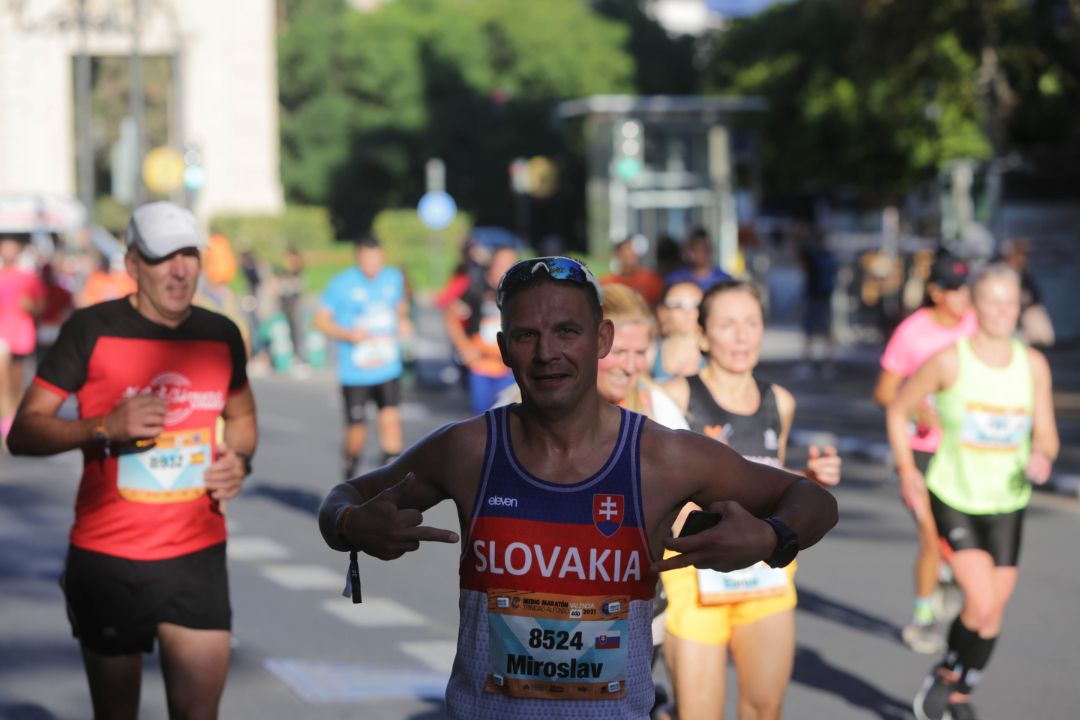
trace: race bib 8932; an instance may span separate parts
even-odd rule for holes
[[[156,439],[154,445],[145,451],[121,455],[118,459],[117,483],[119,494],[127,500],[148,503],[167,503],[189,501],[205,494],[204,472],[213,462],[213,431],[209,428],[161,433]]]

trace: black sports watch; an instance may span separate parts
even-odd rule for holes
[[[236,451],[236,455],[241,458],[244,465],[245,472],[245,476],[252,474],[252,455],[247,453]]]
[[[770,567],[777,568],[786,567],[794,560],[799,550],[798,538],[795,533],[786,523],[773,515],[764,519],[774,530],[778,538],[777,546],[772,553],[765,561]]]

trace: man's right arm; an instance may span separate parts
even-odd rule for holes
[[[82,447],[95,441],[99,420],[94,418],[72,420],[57,418],[56,414],[63,402],[64,398],[33,383],[28,389],[20,404],[7,439],[8,450],[14,455],[51,455]]]
[[[356,342],[356,332],[335,324],[330,310],[325,307],[318,307],[313,318],[313,327],[317,330],[330,338],[347,342]]]
[[[65,398],[34,383],[28,390],[16,414],[8,441],[9,450],[15,455],[51,455],[79,448],[95,442],[125,442],[156,437],[162,431],[168,404],[163,398],[147,395],[136,396],[122,400],[109,414],[90,418],[66,419],[55,416]]]
[[[442,427],[408,449],[393,463],[337,485],[326,496],[319,511],[318,524],[324,540],[330,548],[341,551],[357,550],[381,559],[390,560],[417,549],[422,541],[456,543],[459,535],[449,530],[422,526],[423,512],[446,499],[453,499],[460,505],[471,501],[482,463],[484,422],[476,419]],[[449,464],[445,460],[456,446],[457,463]]]

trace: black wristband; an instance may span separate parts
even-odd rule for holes
[[[794,531],[781,520],[773,515],[763,520],[773,528],[777,538],[777,544],[773,552],[765,561],[768,565],[774,568],[786,567],[794,560],[799,550],[799,541]]]
[[[244,465],[245,476],[252,474],[252,465],[253,457],[251,454],[237,451],[234,451],[237,456],[241,459]]]

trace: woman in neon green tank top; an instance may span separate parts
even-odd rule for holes
[[[953,548],[952,569],[965,599],[962,612],[949,630],[946,656],[932,671],[913,702],[918,720],[939,720],[948,713],[953,720],[975,718],[969,698],[986,665],[1001,627],[1004,610],[1018,581],[1018,560],[1023,513],[1031,494],[1030,483],[1045,483],[1060,446],[1053,412],[1050,370],[1044,355],[1013,339],[1020,311],[1020,279],[1008,265],[991,265],[980,272],[973,281],[973,300],[979,325],[976,334],[933,356],[910,378],[890,405],[887,414],[889,438],[896,459],[902,498],[917,516],[928,511],[922,498],[930,491],[930,508],[940,537]],[[943,439],[924,477],[915,466],[905,423],[925,396],[935,392]]]

